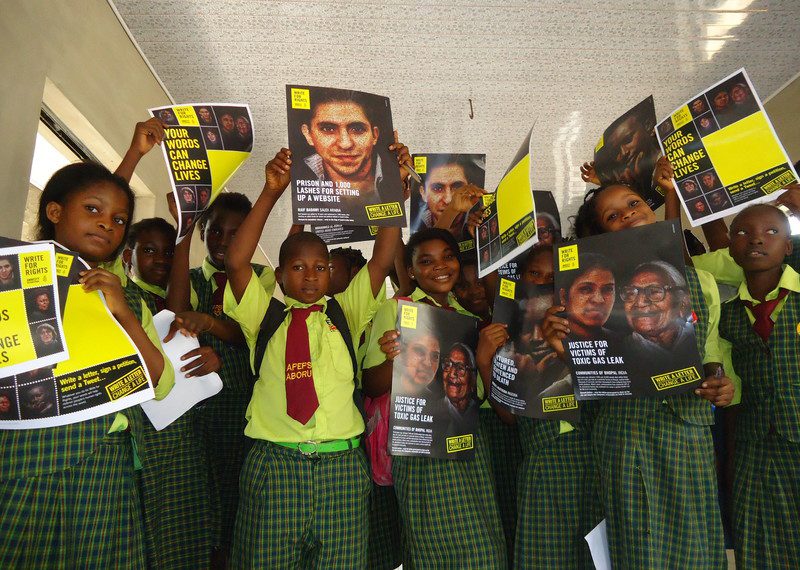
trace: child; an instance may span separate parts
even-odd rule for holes
[[[146,566],[139,501],[134,482],[132,448],[126,414],[120,413],[59,427],[0,432],[0,566],[7,568],[30,567],[118,567],[142,569]],[[127,182],[99,165],[87,162],[69,165],[56,172],[45,186],[38,209],[39,239],[55,240],[81,256],[92,268],[81,273],[80,281],[86,291],[102,291],[110,311],[137,346],[156,388],[156,398],[161,399],[170,391],[174,380],[172,368],[159,350],[159,341],[152,326],[152,315],[144,304],[128,306],[119,278],[99,266],[113,259],[124,243],[134,206],[134,196]]]
[[[726,568],[726,563],[717,495],[713,448],[709,426],[713,421],[712,410],[705,398],[716,405],[727,405],[734,395],[729,378],[715,378],[721,359],[717,343],[718,293],[712,276],[689,267],[685,273],[693,308],[697,316],[696,331],[697,344],[706,366],[706,380],[695,392],[664,398],[642,398],[598,401],[591,434],[600,481],[600,490],[608,526],[609,544],[613,566],[621,568]],[[578,237],[625,229],[656,222],[655,214],[636,192],[623,184],[609,184],[589,192],[576,217],[575,226]],[[549,344],[560,355],[565,355],[561,340],[569,333],[568,321],[555,315],[566,308],[558,306],[549,308],[543,327]],[[655,180],[666,194],[669,216],[678,214],[670,164],[662,156],[656,169]]]
[[[330,274],[330,286],[329,291],[325,294],[332,296],[345,290],[358,271],[366,265],[367,261],[364,257],[361,251],[348,247],[339,247],[330,251],[329,262]]]
[[[414,567],[499,569],[506,567],[506,546],[493,489],[487,445],[479,432],[475,438],[475,458],[467,461],[413,457],[394,457],[392,470],[404,534],[405,550],[404,563]],[[458,245],[450,232],[436,227],[412,235],[405,249],[407,273],[417,286],[411,295],[412,301],[450,308],[462,314],[474,316],[461,306],[451,292],[460,274]],[[375,317],[364,366],[364,388],[367,395],[376,397],[391,390],[393,361],[400,351],[400,338],[396,328],[397,300],[387,300],[380,308]]]
[[[730,255],[743,270],[745,281],[739,286],[737,296],[723,305],[720,326],[721,337],[737,348],[732,353],[733,364],[742,381],[741,408],[737,417],[734,486],[734,536],[737,566],[745,568],[797,568],[800,564],[800,549],[797,538],[800,528],[797,518],[800,508],[800,391],[798,387],[798,323],[800,319],[800,275],[789,266],[781,265],[793,249],[788,220],[780,210],[767,204],[747,207],[734,218],[730,231]]]
[[[176,313],[176,323],[199,336],[201,345],[213,348],[222,358],[221,378],[223,382],[223,391],[203,402],[195,411],[196,422],[209,471],[215,553],[214,564],[222,566],[229,556],[238,502],[239,475],[248,447],[244,432],[246,424],[245,412],[251,397],[255,379],[250,369],[248,350],[238,324],[222,312],[223,295],[228,278],[225,268],[225,258],[240,227],[253,206],[244,194],[226,192],[219,195],[206,211],[199,223],[200,236],[208,253],[201,266],[188,271],[190,235],[177,246],[169,285],[167,306]],[[275,277],[271,268],[253,264],[264,292],[271,295],[275,285]]]
[[[249,263],[270,213],[290,180],[291,152],[284,148],[267,164],[265,188],[234,237],[225,259],[229,279],[225,292],[224,311],[238,321],[251,349],[251,362],[257,363],[258,377],[247,413],[246,435],[255,441],[242,470],[240,505],[234,533],[233,564],[236,568],[364,568],[367,545],[367,500],[371,484],[366,457],[360,445],[365,423],[354,400],[356,363],[354,346],[377,307],[382,286],[393,264],[394,250],[400,235],[399,228],[379,228],[372,258],[343,292],[326,301],[330,277],[328,249],[319,237],[306,231],[291,236],[282,243],[276,276],[285,295],[287,310],[273,303],[274,310],[268,311],[272,296],[261,287]],[[277,325],[261,354],[254,353],[263,319],[278,314]],[[401,164],[411,163],[406,147],[396,142],[388,148],[395,151]]]
[[[138,406],[131,410],[132,430],[143,469],[138,471],[147,544],[148,566],[155,569],[192,569],[208,566],[211,552],[210,519],[208,495],[208,474],[203,450],[194,428],[194,414],[191,410],[163,430],[156,431]],[[151,312],[156,313],[164,308],[167,285],[172,264],[176,231],[167,221],[160,218],[149,218],[132,225],[122,257],[130,278],[125,288],[127,296],[143,298]],[[198,376],[219,370],[221,361],[211,347],[203,346],[185,355],[187,376]]]

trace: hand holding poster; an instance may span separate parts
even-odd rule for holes
[[[580,400],[627,397],[665,396],[687,391],[703,381],[702,364],[696,343],[694,327],[695,321],[683,257],[683,239],[678,222],[672,221],[589,237],[557,246],[555,257],[556,270],[555,286],[559,303],[567,308],[564,316],[569,322],[570,334],[563,340],[576,386],[575,396]]]
[[[484,195],[484,218],[477,230],[478,268],[480,277],[484,277],[507,262],[538,241],[536,222],[536,209],[533,198],[531,180],[530,148],[532,128],[493,195]]]
[[[653,97],[649,96],[613,122],[604,132],[595,148],[594,159],[595,172],[602,184],[622,182],[636,189],[653,210],[664,204],[664,198],[652,181],[656,163],[661,153],[654,132],[656,118]]]
[[[165,126],[165,135],[162,149],[168,168],[178,213],[178,243],[182,240],[192,225],[218,195],[236,171],[248,158],[253,146],[254,135],[249,105],[203,103],[156,108],[148,110],[152,116],[159,118]]]
[[[424,229],[435,227],[440,218],[448,208],[454,206],[453,199],[458,190],[471,184],[483,190],[485,183],[486,154],[464,154],[430,153],[413,155],[415,170],[422,180],[422,185],[412,181],[412,187],[410,204],[411,216],[410,230],[412,234]],[[462,212],[456,216],[451,225],[462,253],[469,252],[475,249],[474,238],[468,233],[466,224],[468,212]]]
[[[387,97],[348,90],[318,87],[286,85],[289,148],[292,152],[292,206],[294,223],[319,225],[339,223],[349,225],[405,226],[405,216],[403,190],[397,159],[389,149],[394,139],[390,103]]]
[[[553,305],[553,285],[533,285],[503,278],[500,283],[494,303],[493,322],[506,324],[510,339],[495,355],[492,364],[493,371],[490,392],[490,398],[514,414],[543,419],[558,419],[576,422],[580,416],[569,369],[544,340],[542,325],[546,310]],[[546,255],[551,256],[549,247]]]
[[[141,355],[125,331],[111,315],[99,291],[86,292],[77,281],[69,289],[63,323],[69,359],[58,363],[54,368],[50,366],[0,378],[0,429],[30,429],[70,424],[98,417],[136,405],[153,398],[154,391]],[[102,344],[96,341],[102,337]]]
[[[474,434],[477,429],[479,402],[477,392],[478,375],[474,353],[478,337],[476,319],[437,307],[400,300],[398,304],[397,328],[400,332],[401,351],[394,361],[391,400],[389,447],[391,455],[408,456],[422,456],[453,459],[468,459],[474,457]]]
[[[797,181],[798,177],[744,69],[740,69],[690,100],[658,125],[658,142],[674,170],[674,182],[684,208],[694,227],[735,213],[750,204],[774,200],[785,186]]]
[[[0,322],[2,326],[0,337],[0,376],[9,376],[52,365],[67,359],[69,355],[64,340],[60,295],[57,285],[57,266],[54,246],[50,242],[0,247]]]

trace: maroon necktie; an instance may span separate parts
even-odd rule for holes
[[[166,308],[165,300],[157,294],[151,292],[150,294],[154,302],[154,304],[158,313]]]
[[[751,311],[756,319],[752,326],[754,330],[766,343],[771,333],[774,325],[771,316],[773,311],[780,302],[789,292],[787,289],[781,289],[776,299],[765,301],[754,306],[750,301],[744,301],[744,303]]]
[[[224,272],[215,272],[212,276],[218,288],[212,293],[212,312],[215,317],[219,317],[223,311],[223,306],[224,292],[227,282],[227,274]]]
[[[307,320],[310,313],[322,311],[321,305],[313,305],[307,308],[291,307],[291,320],[288,327],[285,355],[285,378],[287,409],[287,414],[294,419],[304,425],[308,422],[318,408],[319,404],[314,385],[308,333]]]

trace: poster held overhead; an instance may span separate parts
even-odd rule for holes
[[[685,211],[693,227],[734,214],[749,205],[774,200],[782,193],[781,188],[798,181],[798,175],[776,134],[769,118],[745,70],[740,69],[689,100],[659,124],[657,129],[659,145],[674,168],[674,183]]]
[[[168,169],[175,202],[178,209],[178,243],[186,236],[192,225],[216,198],[239,167],[247,160],[253,147],[254,136],[252,116],[248,105],[234,104],[200,103],[153,108],[148,110],[152,116],[160,119],[166,126],[162,150]]]

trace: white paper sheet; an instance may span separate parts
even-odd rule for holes
[[[606,519],[603,519],[585,538],[589,546],[590,550],[596,570],[612,570],[607,536]]]
[[[175,373],[175,385],[168,395],[161,401],[151,400],[141,404],[144,411],[157,431],[162,430],[180,417],[198,403],[220,392],[222,388],[222,382],[218,374],[212,373],[198,377],[187,378],[179,369],[188,362],[179,360],[186,353],[199,347],[199,341],[195,338],[176,334],[168,343],[162,343],[164,352],[172,363]],[[154,316],[153,322],[160,339],[164,338],[168,333],[171,324],[174,319],[174,313],[164,310]]]

